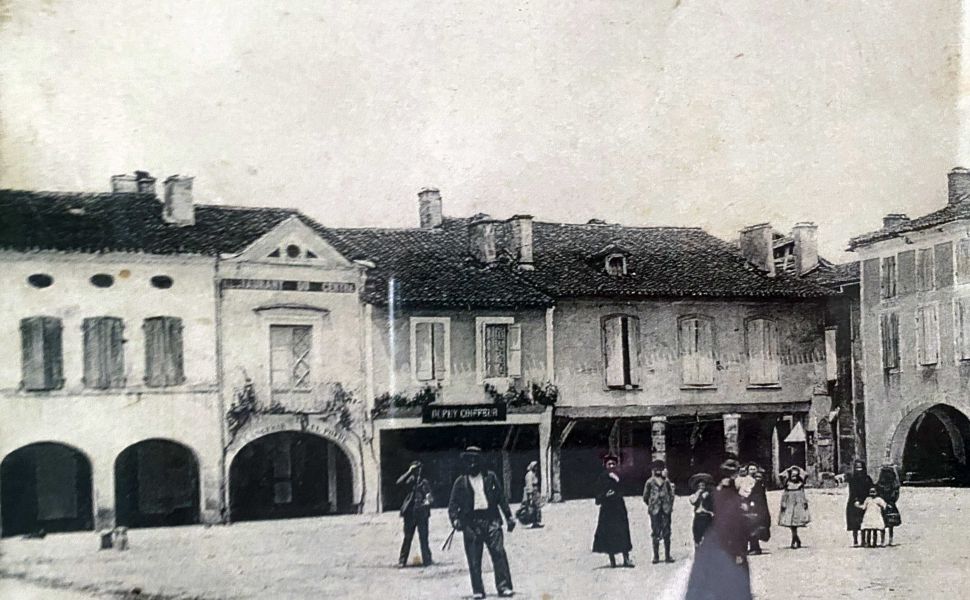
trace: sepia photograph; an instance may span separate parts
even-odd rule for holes
[[[7,600],[597,599],[704,600],[952,600],[970,596],[970,546],[961,517],[970,504],[970,0],[629,0],[456,2],[291,0],[0,0],[0,340],[0,513],[0,598]]]

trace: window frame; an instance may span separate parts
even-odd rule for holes
[[[282,322],[274,319],[268,326],[268,340],[269,349],[268,378],[269,388],[271,396],[283,397],[288,394],[305,394],[310,392],[314,389],[316,381],[316,349],[318,333],[314,331],[314,323],[298,322]],[[273,328],[287,328],[291,330],[297,328],[308,328],[310,339],[306,362],[309,370],[305,387],[297,387],[292,384],[286,388],[277,387],[274,377],[275,369],[273,363]]]
[[[515,322],[515,317],[507,316],[484,316],[475,318],[475,343],[476,381],[480,384],[492,384],[509,381],[523,376],[524,370],[522,366],[522,332],[521,323]],[[509,329],[506,351],[508,357],[507,362],[507,376],[486,377],[485,368],[486,364],[485,355],[486,347],[485,329],[487,325],[506,325]],[[518,350],[518,374],[513,374],[513,355],[511,328],[518,326],[520,346]]]
[[[410,372],[412,382],[418,384],[427,384],[432,383],[445,384],[449,382],[451,377],[451,334],[450,329],[451,317],[413,316],[409,319],[410,351]],[[432,379],[419,379],[417,369],[417,338],[416,333],[418,324],[431,324],[433,333],[433,325],[438,324],[443,325],[444,331],[443,335],[444,359],[444,376],[439,379],[434,374],[435,368],[432,369]],[[432,346],[432,357],[434,353],[434,346]]]
[[[714,317],[698,313],[693,313],[679,316],[676,321],[678,346],[678,356],[680,363],[681,386],[688,389],[717,389],[717,341],[716,322]],[[710,330],[710,361],[711,381],[700,383],[687,381],[687,374],[684,364],[686,357],[685,353],[683,324],[690,319],[708,323]]]
[[[641,345],[640,320],[637,315],[626,313],[611,313],[600,317],[600,331],[604,388],[611,391],[628,391],[641,389]],[[626,355],[623,367],[623,384],[610,384],[609,374],[608,355],[607,323],[615,319],[627,319],[627,337],[620,343],[625,342],[626,348]]]
[[[777,320],[768,316],[759,314],[748,317],[744,320],[744,332],[745,354],[747,366],[748,387],[757,389],[781,387],[781,373],[782,369],[781,352],[781,338]],[[770,367],[774,372],[773,381],[753,382],[754,365],[752,354],[751,332],[750,327],[757,322],[770,323],[773,329],[773,340],[769,340],[769,343],[773,341],[775,350],[774,364],[770,365],[765,352],[763,368],[767,374]]]
[[[604,260],[604,269],[608,276],[615,277],[621,277],[627,275],[628,272],[627,267],[627,257],[623,254],[614,252],[606,256]],[[621,262],[621,272],[617,274],[612,272],[610,263],[615,259],[619,259]]]

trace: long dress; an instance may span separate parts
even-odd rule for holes
[[[897,503],[900,493],[900,487],[898,483],[888,485],[877,485],[877,490],[878,496],[882,498],[887,505],[883,512],[883,516],[886,527],[898,527],[901,523],[901,515],[897,507]]]
[[[805,484],[804,480],[798,481],[792,481],[790,478],[785,484],[784,491],[781,500],[778,525],[785,527],[803,527],[809,524],[811,519],[808,507],[807,498],[804,489]]]
[[[714,520],[697,550],[690,574],[685,600],[751,600],[750,577],[746,555],[748,535],[748,530],[741,508],[742,499],[733,485],[718,487],[714,492]]]
[[[629,552],[632,548],[628,516],[618,478],[604,472],[599,478],[596,502],[600,507],[597,526],[594,538],[592,552],[597,553],[615,554]],[[607,492],[612,490],[613,494],[607,497]]]
[[[758,480],[752,490],[750,498],[750,503],[757,517],[753,519],[755,528],[752,532],[752,539],[757,539],[761,541],[769,541],[771,529],[771,515],[767,499],[766,490],[763,481]]]
[[[868,497],[862,504],[862,508],[864,515],[861,525],[862,530],[882,530],[885,526],[883,515],[883,511],[886,505],[885,501],[878,497]]]
[[[861,528],[864,511],[856,506],[856,502],[860,503],[864,501],[873,485],[873,481],[869,475],[863,472],[859,474],[852,474],[848,479],[848,487],[849,495],[846,506],[846,526],[848,531],[857,531]]]
[[[533,471],[530,470],[526,473],[524,481],[523,500],[517,513],[517,517],[523,525],[530,525],[539,523],[541,520],[541,509],[538,479]]]

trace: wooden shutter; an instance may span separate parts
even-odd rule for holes
[[[434,359],[434,377],[438,380],[443,380],[447,378],[449,369],[449,358],[446,353],[447,345],[446,335],[447,331],[444,323],[437,322],[432,324],[432,340]]]
[[[292,383],[291,371],[292,351],[292,336],[291,327],[272,325],[270,329],[271,358],[271,383],[273,390],[284,391],[291,389]]]
[[[765,345],[766,341],[765,336],[765,321],[761,319],[755,319],[748,321],[747,326],[748,357],[749,367],[749,383],[757,385],[768,383],[767,378],[767,351]]]
[[[964,298],[959,298],[954,301],[954,325],[957,349],[957,359],[964,360],[970,359],[970,299]]]
[[[957,243],[956,258],[956,278],[958,283],[965,283],[970,282],[970,239],[962,239]]]
[[[710,385],[714,383],[714,371],[715,367],[714,360],[713,322],[709,319],[702,319],[697,320],[698,340],[698,383],[702,385]]]
[[[87,387],[95,389],[124,388],[124,352],[123,323],[121,319],[112,317],[96,317],[83,320],[84,346],[84,382]]]
[[[521,325],[517,324],[508,325],[508,336],[507,345],[508,349],[507,366],[507,373],[509,377],[521,377],[522,373],[522,349],[521,344],[522,338]]]
[[[769,383],[776,384],[780,382],[780,358],[778,332],[776,323],[771,320],[766,320],[764,328],[766,356],[766,378]]]
[[[896,296],[896,256],[882,258],[881,269],[881,288],[882,298],[891,298]]]
[[[602,333],[606,383],[607,387],[622,387],[624,383],[622,325],[621,316],[612,316],[603,320],[602,327]]]
[[[434,363],[432,335],[433,335],[432,324],[428,322],[420,322],[415,324],[414,334],[415,354],[415,371],[416,379],[420,381],[427,381],[434,378]]]
[[[895,313],[882,314],[880,323],[882,346],[883,369],[895,369],[899,367],[898,338],[898,320]]]
[[[636,317],[631,316],[626,317],[628,325],[627,329],[628,337],[629,367],[630,384],[635,387],[639,387],[640,383],[640,336],[639,319]]]
[[[696,384],[699,379],[699,373],[697,356],[698,346],[698,323],[697,319],[689,318],[680,321],[680,339],[682,366],[682,376],[685,384]]]
[[[64,380],[63,371],[62,324],[60,319],[48,317],[43,317],[44,335],[44,371],[48,389],[59,389],[63,387]]]
[[[927,249],[920,249],[917,253],[917,289],[920,291],[928,291],[934,289],[934,250],[931,248]]]
[[[937,313],[935,305],[918,307],[916,315],[917,341],[917,357],[919,365],[932,365],[938,363],[939,347]]]
[[[185,382],[184,368],[183,337],[183,324],[181,319],[172,317],[166,318],[167,338],[167,350],[166,355],[168,359],[166,366],[166,377],[168,385],[179,385]]]
[[[32,317],[21,320],[22,370],[22,381],[24,389],[28,391],[37,391],[59,389],[63,384],[62,348],[61,333],[62,325],[59,319],[48,317]]]
[[[145,320],[143,326],[145,338],[145,384],[151,387],[161,387],[181,384],[184,380],[184,374],[182,340],[182,326],[181,319],[170,317],[154,317]]]

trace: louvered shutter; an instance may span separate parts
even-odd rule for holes
[[[713,323],[708,319],[700,319],[697,321],[698,341],[697,351],[698,369],[698,384],[705,385],[710,385],[714,383],[714,369],[715,371],[714,356]]]
[[[938,362],[939,347],[937,318],[935,305],[918,307],[916,319],[918,364],[923,365],[932,365]]]
[[[181,319],[170,317],[165,320],[168,332],[167,341],[166,355],[168,359],[166,365],[166,377],[168,385],[177,385],[182,384],[185,380],[184,369],[183,346],[183,324]]]
[[[182,338],[182,324],[181,319],[170,317],[154,317],[145,320],[143,327],[145,336],[145,384],[152,387],[161,387],[181,384],[184,380],[184,372]]]
[[[770,320],[766,320],[764,326],[765,341],[764,345],[766,352],[766,382],[775,384],[780,382],[780,363],[779,342],[776,323]]]
[[[683,319],[680,323],[680,337],[682,368],[682,373],[684,384],[696,384],[699,378],[698,359],[697,355],[698,345],[698,321],[695,319]]]
[[[43,318],[44,349],[43,353],[45,381],[48,389],[60,389],[64,384],[63,369],[62,324],[60,319],[48,317]]]
[[[21,320],[20,325],[22,349],[22,377],[24,389],[30,391],[44,390],[49,389],[44,370],[44,330],[42,317],[32,317]]]
[[[434,355],[434,377],[438,380],[443,380],[448,377],[449,365],[449,358],[446,352],[447,345],[446,334],[446,328],[444,323],[433,323],[432,328],[432,340]]]
[[[425,322],[420,322],[415,324],[415,368],[416,378],[420,381],[427,381],[433,379],[434,375],[432,336],[432,328],[431,323]]]
[[[956,263],[957,283],[965,283],[970,282],[970,239],[960,239],[956,246],[957,250]]]
[[[628,336],[629,359],[630,361],[629,368],[630,384],[635,387],[640,386],[640,336],[639,319],[635,317],[626,317],[628,324],[627,330]]]
[[[607,387],[619,387],[624,385],[624,377],[622,343],[623,345],[621,316],[612,316],[603,321],[602,329],[604,358],[606,381]]]
[[[124,354],[123,323],[121,319],[110,317],[96,317],[83,320],[84,346],[84,382],[86,387],[94,389],[120,388],[124,386]]]
[[[507,343],[508,351],[508,357],[507,361],[509,377],[521,377],[522,373],[522,349],[521,345],[522,339],[521,325],[516,324],[508,325],[508,339]]]
[[[957,356],[959,360],[965,360],[970,359],[970,311],[968,311],[968,304],[970,304],[970,299],[962,298],[954,300],[954,315],[957,344]]]
[[[747,326],[748,356],[749,368],[749,383],[757,385],[768,383],[766,369],[766,355],[765,334],[764,329],[765,321],[760,319],[748,321]]]
[[[883,364],[884,369],[893,369],[898,368],[898,323],[895,312],[881,315],[881,332],[882,342]]]

